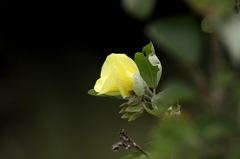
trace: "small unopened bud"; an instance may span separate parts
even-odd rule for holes
[[[140,103],[142,99],[143,98],[136,95],[131,95],[133,96],[130,96],[128,103],[128,105],[136,105]]]

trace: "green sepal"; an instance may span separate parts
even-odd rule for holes
[[[130,105],[127,105],[125,106],[121,109],[119,113],[124,113],[129,106]]]
[[[132,105],[128,106],[125,110],[127,112],[138,112],[142,110],[143,108],[141,104],[137,105]]]
[[[136,72],[133,74],[134,80],[133,88],[136,95],[137,94],[139,96],[143,96],[145,92],[144,86],[144,82],[142,78],[139,73],[140,72]]]
[[[128,100],[130,98],[122,98],[122,96],[121,95],[115,96],[111,96],[103,94],[98,95],[98,91],[97,93],[94,89],[90,89],[88,92],[89,95],[100,97],[106,97],[116,99]]]
[[[105,97],[105,95],[98,95],[98,91],[97,93],[94,89],[90,89],[88,92],[88,94],[92,95],[92,96]]]
[[[137,65],[140,72],[140,74],[143,79],[150,88],[156,88],[160,79],[162,72],[162,68],[159,60],[155,54],[155,51],[151,42],[143,48],[143,53],[137,52],[134,57],[135,62]],[[146,57],[144,54],[145,51]],[[155,62],[158,61],[158,64]]]
[[[124,114],[121,118],[129,118],[134,114],[136,113],[134,112],[128,112]]]
[[[138,152],[134,152],[120,159],[147,159],[146,154],[145,156],[142,152],[136,151]]]
[[[128,105],[128,102],[125,102],[123,103],[118,107],[122,107]]]
[[[169,116],[171,117],[175,116],[180,115],[180,105],[179,105],[177,100],[175,100],[172,106],[171,112],[170,112]]]
[[[177,100],[175,100],[170,108],[166,111],[164,115],[164,120],[166,118],[170,118],[178,116],[181,114],[180,109],[180,105],[179,105]]]
[[[131,116],[128,121],[132,121],[136,119],[143,113],[143,108],[141,111],[137,112],[132,115]]]

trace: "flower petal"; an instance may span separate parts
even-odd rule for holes
[[[100,79],[97,80],[95,85],[94,88],[96,92],[99,92],[99,94],[114,95],[122,95],[123,98],[128,97],[132,94],[128,93],[133,90],[133,85],[134,81],[133,74],[135,72],[139,72],[137,66],[133,60],[124,54],[117,54],[111,53],[113,54],[108,55],[102,67],[101,73],[100,75]]]

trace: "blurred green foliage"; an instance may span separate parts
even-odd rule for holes
[[[198,120],[190,118],[176,118],[171,120],[165,121],[158,125],[156,129],[154,141],[157,142],[152,143],[153,149],[151,154],[153,159],[165,158],[167,156],[170,158],[175,158],[184,159],[188,158],[201,159],[208,159],[212,158],[223,159],[227,158],[230,159],[236,159],[240,157],[240,153],[238,152],[239,146],[239,130],[238,125],[234,123],[228,119],[223,117],[212,117],[203,115],[201,120]]]
[[[196,20],[188,15],[187,16],[183,16],[169,17],[163,19],[159,19],[154,21],[147,26],[145,31],[148,38],[153,40],[155,45],[162,48],[166,49],[166,53],[168,53],[178,61],[182,63],[183,64],[187,64],[196,65],[200,59],[201,55],[202,47],[201,36],[200,32],[199,27]]]
[[[157,0],[121,0],[122,4],[121,2],[123,8],[129,15],[130,16],[137,19],[142,21],[146,20],[151,16],[154,11],[154,9],[156,5]]]
[[[169,94],[173,96],[179,97],[179,103],[181,106],[182,116],[174,118],[167,118],[161,121],[157,124],[152,132],[152,141],[149,145],[149,151],[151,159],[223,159],[236,159],[240,158],[240,122],[239,118],[240,114],[240,101],[239,97],[240,87],[239,83],[240,49],[239,45],[240,37],[240,0],[202,0],[186,0],[184,1],[192,10],[191,15],[179,15],[149,20],[145,28],[145,34],[153,43],[158,48],[175,59],[176,63],[185,69],[186,79],[175,78],[160,85],[165,88],[175,88]],[[157,106],[164,110],[165,101],[170,95],[164,96],[156,96],[156,98],[162,98],[163,103],[156,103]],[[190,101],[193,112],[186,111],[184,107]],[[149,110],[149,114],[154,113]],[[201,33],[201,26],[203,32]]]

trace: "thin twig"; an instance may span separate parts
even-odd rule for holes
[[[112,147],[112,150],[115,151],[116,151],[122,146],[126,147],[126,150],[131,148],[134,147],[140,151],[142,153],[149,159],[149,157],[147,153],[148,152],[146,152],[138,145],[125,133],[124,129],[122,129],[118,134],[120,135],[120,139],[121,139],[123,140],[119,142],[114,144]]]
[[[154,96],[153,93],[149,88],[150,87],[145,86],[144,89],[145,89],[145,93],[150,97],[153,97]]]
[[[144,95],[143,97],[151,101],[152,98],[147,95]]]

